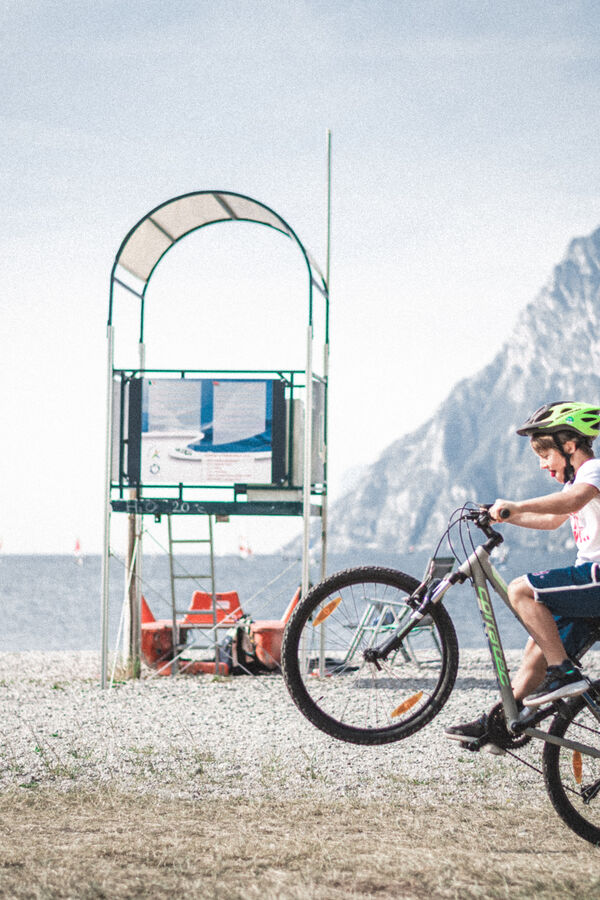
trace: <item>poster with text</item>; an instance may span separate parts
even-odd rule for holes
[[[283,476],[285,453],[285,404],[283,383],[277,380],[259,379],[194,379],[144,378],[141,385],[140,436],[140,481],[145,484],[270,484]]]

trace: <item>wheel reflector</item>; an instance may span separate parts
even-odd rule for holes
[[[397,717],[401,715],[410,709],[419,702],[423,695],[423,691],[419,691],[418,693],[409,698],[401,704],[391,713],[391,717]]]
[[[573,771],[576,783],[581,785],[582,779],[582,755],[578,750],[573,751],[572,764]]]
[[[330,616],[342,601],[342,597],[340,596],[333,599],[326,604],[317,615],[312,624],[315,627],[322,623],[328,616]]]

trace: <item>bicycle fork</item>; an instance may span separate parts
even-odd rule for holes
[[[426,588],[425,581],[418,587],[412,596],[416,600],[420,599],[425,595],[418,607],[413,610],[403,628],[396,632],[380,645],[368,648],[364,653],[365,660],[372,663],[380,670],[379,662],[386,660],[393,653],[402,649],[403,643],[408,636],[422,621],[428,614],[432,606],[439,603],[450,587],[462,578],[458,571],[440,581],[432,590]]]
[[[500,638],[495,615],[488,589],[488,583],[492,583],[504,603],[510,607],[506,586],[489,561],[490,548],[484,545],[477,548],[474,553],[453,573],[445,578],[436,586],[428,591],[417,608],[413,611],[406,626],[379,647],[365,651],[365,658],[379,667],[379,661],[385,660],[389,654],[398,649],[409,634],[428,613],[432,605],[439,603],[450,588],[457,583],[471,580],[473,584],[502,700],[506,720],[511,728],[518,723],[518,710],[510,682],[509,672]],[[426,586],[422,584],[416,594]]]

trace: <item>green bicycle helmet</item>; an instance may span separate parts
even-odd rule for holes
[[[572,482],[575,474],[570,455],[565,450],[558,436],[557,432],[572,432],[574,437],[578,436],[583,437],[589,445],[598,435],[600,428],[600,408],[588,404],[569,401],[561,401],[544,405],[534,412],[516,432],[520,435],[529,436],[546,434],[552,437],[556,447],[566,461],[565,476],[565,481]]]
[[[544,405],[534,412],[521,427],[517,429],[517,434],[527,436],[535,433],[550,434],[565,430],[572,431],[585,437],[589,440],[593,440],[597,437],[600,430],[600,408],[589,404],[570,401],[561,401]]]

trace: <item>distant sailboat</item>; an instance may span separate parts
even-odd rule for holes
[[[246,559],[252,556],[252,550],[246,537],[240,537],[239,542],[238,551],[241,558]]]
[[[83,553],[81,547],[81,543],[78,537],[75,542],[74,551],[74,555],[76,562],[80,566],[82,566],[84,561],[83,557]]]

